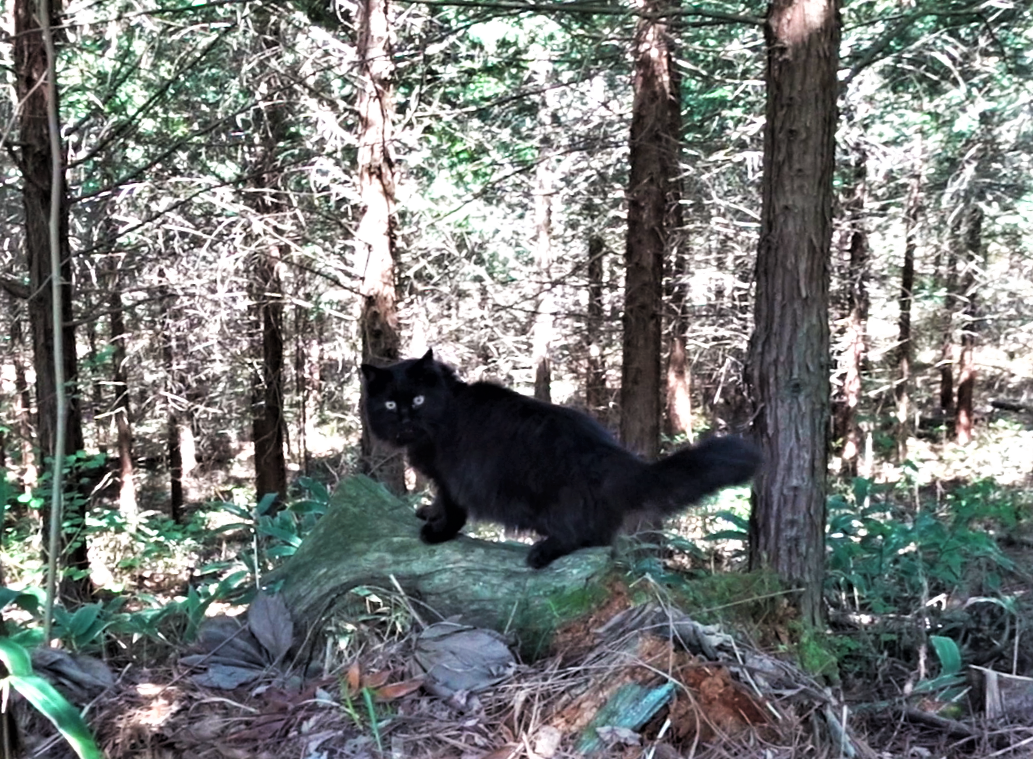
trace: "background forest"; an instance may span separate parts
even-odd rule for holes
[[[70,390],[61,589],[55,635],[72,651],[149,637],[173,646],[192,637],[211,604],[238,600],[260,574],[294,552],[338,482],[362,471],[405,493],[406,472],[362,435],[358,364],[434,352],[468,379],[488,378],[541,398],[585,408],[647,456],[711,432],[749,432],[759,413],[750,386],[750,343],[755,325],[765,143],[765,3],[528,3],[415,0],[408,2],[72,2],[52,9],[58,110],[48,115],[45,39],[37,30],[47,12],[33,0],[4,0],[0,237],[1,463],[6,473],[3,572],[8,633],[25,644],[36,642],[54,455],[55,353]],[[828,436],[827,531],[818,603],[845,635],[827,646],[844,683],[925,678],[928,634],[950,639],[969,661],[1031,674],[1026,553],[1033,456],[1033,165],[1033,18],[1028,1],[849,0],[842,5],[828,287],[829,372]],[[662,293],[648,306],[664,330],[645,358],[666,372],[645,432],[629,412],[628,279],[635,270],[629,201],[634,192],[633,119],[644,26],[664,21],[674,114],[663,132],[675,169],[666,180]],[[751,508],[743,493],[721,501],[725,543],[700,542],[689,554],[741,563]],[[922,620],[906,628],[857,626],[864,614]],[[51,292],[50,235],[62,250],[60,288]],[[53,295],[64,304],[63,350],[54,347]],[[58,133],[64,178],[50,173]],[[940,641],[934,650],[947,670],[951,655]],[[45,226],[58,197],[57,229]]]

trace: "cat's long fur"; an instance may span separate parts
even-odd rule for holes
[[[647,463],[620,446],[606,430],[582,412],[529,398],[492,383],[463,383],[448,366],[434,360],[430,350],[422,358],[405,360],[383,369],[365,364],[361,368],[365,383],[365,413],[372,432],[386,442],[406,449],[411,465],[435,483],[436,502],[422,513],[427,518],[420,535],[428,543],[444,542],[456,536],[469,516],[539,533],[544,538],[533,546],[526,562],[540,568],[581,547],[609,545],[630,516],[670,515],[725,486],[748,482],[760,462],[755,447],[737,437],[712,438],[694,447],[686,447],[655,463]]]

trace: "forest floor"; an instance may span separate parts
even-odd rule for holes
[[[975,444],[963,450],[937,441],[916,442],[911,453],[922,476],[901,484],[899,471],[872,472],[895,503],[913,496],[912,526],[941,506],[967,525],[964,532],[907,533],[898,554],[929,552],[928,540],[940,541],[939,559],[921,564],[929,573],[897,589],[923,588],[908,606],[886,596],[884,610],[852,602],[841,585],[830,584],[830,630],[815,640],[802,635],[780,597],[734,579],[708,584],[701,576],[748,577],[739,573],[709,572],[717,564],[734,569],[739,553],[668,557],[666,568],[687,577],[688,596],[652,577],[630,576],[610,588],[609,600],[589,617],[559,630],[547,655],[534,661],[490,662],[491,678],[449,690],[428,684],[426,631],[408,600],[391,590],[375,589],[356,601],[356,613],[309,662],[278,660],[243,685],[206,679],[197,657],[212,654],[211,633],[160,642],[139,636],[110,642],[105,653],[114,684],[76,698],[108,759],[355,758],[552,759],[590,754],[602,757],[859,757],[863,759],[1033,756],[1033,683],[1020,675],[1033,675],[1033,524],[1030,519],[1032,432],[1016,424],[985,429]],[[200,558],[225,559],[235,551],[229,531],[219,541],[196,542],[162,568],[137,573],[135,594],[164,599],[181,594]],[[74,756],[43,719],[26,709],[21,711],[30,756]],[[497,643],[479,633],[458,630],[456,641],[463,656],[497,650]],[[245,608],[213,601],[205,614],[243,620]],[[955,665],[935,637],[953,639],[965,657]],[[278,636],[276,614],[268,614],[265,633],[249,628],[263,643]],[[730,596],[752,597],[732,614],[713,614]],[[216,649],[235,639],[246,623],[230,622],[233,633],[217,642]],[[1004,716],[989,720],[986,706],[995,696]],[[866,529],[891,522],[885,505]],[[837,550],[854,542],[831,543],[830,564],[834,570]],[[884,572],[907,574],[911,565],[898,562]],[[856,502],[854,519],[869,519]]]

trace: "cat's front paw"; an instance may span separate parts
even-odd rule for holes
[[[442,525],[433,521],[428,521],[422,527],[420,533],[420,537],[423,542],[429,544],[437,544],[449,541],[455,537],[459,532],[459,528],[452,528],[449,524]]]
[[[426,522],[437,516],[439,510],[434,503],[425,503],[418,507],[415,512],[415,516],[419,519]]]
[[[526,559],[526,563],[532,568],[539,569],[546,567],[558,558],[570,552],[570,549],[564,547],[552,540],[547,538],[533,545]]]

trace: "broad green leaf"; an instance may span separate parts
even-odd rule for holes
[[[929,639],[930,643],[933,647],[941,664],[941,675],[951,675],[956,674],[961,671],[962,664],[960,651],[956,643],[951,638],[933,635]]]
[[[51,721],[72,747],[81,759],[104,759],[104,755],[97,746],[88,727],[78,711],[57,691],[44,679],[35,675],[12,675],[4,679],[6,683],[19,693],[41,713]]]
[[[18,676],[32,675],[32,667],[30,654],[25,648],[8,638],[0,638],[0,658],[10,674]]]

